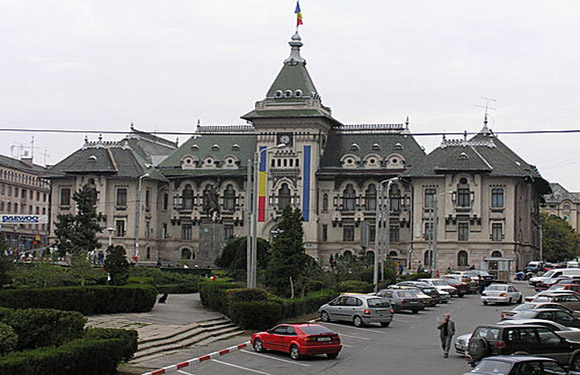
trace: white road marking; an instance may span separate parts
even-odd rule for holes
[[[378,333],[382,334],[386,333],[386,331],[382,331],[364,328],[354,327],[349,326],[340,324],[326,322],[322,324],[328,324],[332,325],[346,328],[351,329],[361,330],[361,331]]]
[[[302,363],[297,362],[295,361],[291,361],[279,358],[274,357],[267,355],[249,351],[245,350],[240,350],[241,352],[254,355],[261,357],[279,361],[288,363],[301,366],[309,367],[310,365]]]
[[[348,345],[343,343],[342,346],[345,347],[349,348],[353,348],[355,346]]]
[[[195,375],[192,373],[186,372],[181,370],[177,370],[177,372],[178,372],[185,375]]]
[[[342,336],[352,338],[363,340],[372,340],[369,338],[357,336],[353,336],[345,334],[340,334],[340,336]]]
[[[243,370],[260,374],[265,375],[272,375],[272,374],[244,367],[229,363],[221,361],[214,359],[210,360],[212,361],[221,364],[225,365],[239,369]]]

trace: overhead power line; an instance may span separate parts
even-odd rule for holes
[[[122,135],[131,134],[131,130],[126,131],[112,130],[86,130],[64,129],[45,129],[23,128],[0,128],[0,132],[42,133],[71,134],[118,134]],[[510,130],[492,132],[493,134],[500,135],[523,135],[546,134],[565,134],[580,133],[580,129],[551,129],[547,130]],[[454,136],[475,135],[481,132],[454,131],[456,132],[410,132],[409,135],[416,136]],[[179,131],[149,131],[139,130],[142,132],[157,135],[191,136],[200,134],[193,131],[189,132]]]

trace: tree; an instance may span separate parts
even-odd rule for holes
[[[76,214],[59,214],[55,226],[56,244],[62,256],[68,253],[74,254],[91,252],[101,246],[95,235],[103,231],[98,222],[102,215],[97,213],[96,208],[97,193],[95,189],[86,184],[72,195],[78,209]]]
[[[270,258],[268,261],[264,274],[265,282],[266,286],[274,290],[277,295],[284,296],[288,296],[292,294],[291,281],[295,283],[300,280],[308,265],[309,257],[305,252],[303,238],[304,234],[302,224],[302,215],[299,209],[292,210],[291,206],[287,206],[284,210],[280,221],[276,227],[278,233],[272,241]]]
[[[14,268],[14,263],[13,259],[5,254],[6,248],[7,250],[7,245],[3,235],[0,235],[0,288],[5,284],[9,283],[11,280],[10,273]]]
[[[227,242],[222,251],[221,255],[216,260],[216,266],[232,271],[246,271],[247,259],[246,237],[242,237],[233,239]],[[265,239],[258,238],[257,244],[258,250],[257,254],[258,270],[266,268],[270,244]]]
[[[116,285],[123,285],[127,284],[129,273],[130,264],[127,260],[125,247],[121,246],[109,246],[107,249],[107,256],[104,263],[104,269],[108,272],[111,279],[109,284]]]
[[[554,215],[549,215],[545,213],[541,213],[542,237],[543,253],[543,257],[550,262],[557,262],[572,259],[578,257],[579,253],[579,238],[572,227],[563,219]]]

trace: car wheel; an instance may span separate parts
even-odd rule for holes
[[[388,327],[390,324],[390,322],[382,322],[380,323],[382,327]]]
[[[484,300],[483,303],[485,305],[489,304],[488,303],[488,302]]]
[[[522,304],[523,300],[523,296],[521,294],[517,302],[518,304]]]
[[[296,345],[292,345],[290,348],[290,357],[294,360],[298,360],[302,358],[302,356],[297,346]]]
[[[508,305],[510,305],[514,302],[512,302],[512,298],[509,298],[508,303]]]
[[[362,327],[364,324],[361,317],[360,316],[356,316],[353,318],[353,322],[356,327]]]
[[[334,353],[327,353],[326,355],[329,359],[333,359],[337,358],[337,357],[339,353],[340,352],[336,352]]]
[[[573,371],[580,371],[580,355],[575,355],[571,361],[570,364],[570,370]]]
[[[330,318],[328,313],[326,311],[322,311],[320,314],[321,321],[326,322],[330,322]]]
[[[253,345],[253,347],[255,351],[260,353],[265,352],[265,350],[262,343],[260,339],[255,339]]]
[[[414,310],[412,310],[413,315],[414,314],[416,314],[420,311],[416,309]]]
[[[464,293],[458,293],[458,297],[462,298],[463,296],[464,298]]]

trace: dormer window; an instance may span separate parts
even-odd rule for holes
[[[281,90],[277,90],[275,93],[275,97],[278,98],[282,98],[283,96],[283,92]]]
[[[462,160],[466,160],[470,158],[469,157],[465,152],[461,152],[458,156],[458,159]]]
[[[357,145],[359,144],[353,143],[352,145],[351,143],[350,150],[355,151],[359,150],[361,148]]]
[[[91,162],[95,162],[97,161],[97,157],[95,155],[91,155],[90,157],[89,155],[88,161]]]
[[[402,150],[403,148],[402,144],[401,143],[397,143],[394,145],[394,149],[397,150]]]
[[[210,165],[214,162],[213,161],[211,158],[207,158],[209,159],[206,159],[205,163],[208,165]]]
[[[218,151],[220,150],[220,146],[216,144],[215,143],[212,147],[212,151]]]
[[[199,150],[199,146],[196,144],[195,144],[190,147],[190,148],[195,151],[198,151]]]
[[[381,148],[379,144],[378,143],[374,143],[372,147],[372,150],[377,151],[379,151]]]
[[[302,90],[298,89],[299,90],[295,90],[294,95],[296,97],[302,97],[303,95],[303,94]]]
[[[286,90],[284,95],[285,95],[286,98],[288,98],[292,97],[293,93],[292,90]]]
[[[238,151],[240,150],[240,146],[237,144],[233,144],[235,145],[232,145],[231,149],[234,151]]]

